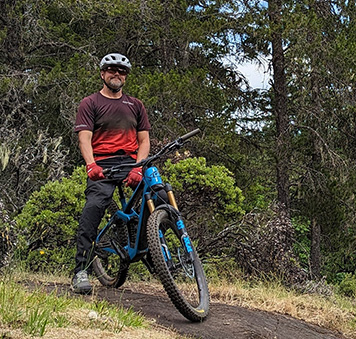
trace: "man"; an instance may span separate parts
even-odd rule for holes
[[[149,135],[150,125],[145,108],[141,101],[123,93],[122,89],[131,70],[131,65],[127,57],[116,52],[105,56],[100,63],[100,75],[103,82],[103,87],[100,91],[85,98],[80,103],[76,119],[75,131],[78,135],[80,151],[86,164],[87,175],[86,202],[79,224],[77,236],[77,248],[75,273],[72,283],[73,290],[77,293],[90,293],[92,289],[88,276],[91,272],[91,263],[93,256],[93,249],[92,245],[96,238],[98,226],[111,199],[116,186],[120,182],[124,180],[128,186],[135,188],[142,178],[142,168],[136,168],[121,172],[121,176],[116,180],[105,179],[102,170],[119,164],[126,163],[138,162],[147,157],[150,149],[150,142]]]

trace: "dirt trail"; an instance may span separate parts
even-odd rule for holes
[[[150,290],[148,294],[145,289],[144,293],[134,291],[131,287],[127,287],[119,289],[109,289],[99,286],[95,288],[95,294],[100,299],[104,299],[111,303],[122,305],[127,308],[132,307],[135,311],[139,311],[148,318],[155,319],[156,323],[168,328],[174,328],[178,333],[191,336],[192,338],[213,339],[305,339],[347,339],[342,335],[297,319],[279,314],[255,310],[251,310],[236,306],[232,306],[216,303],[212,303],[211,308],[211,313],[207,320],[202,323],[192,323],[185,319],[174,307],[166,295],[159,291]],[[59,293],[68,293],[70,289],[69,285],[64,284],[42,283],[27,282],[27,286],[31,289],[43,287],[49,292],[55,290]],[[83,296],[83,298],[90,299],[90,296]]]

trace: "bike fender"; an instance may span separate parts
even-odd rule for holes
[[[171,205],[167,204],[162,204],[164,205],[160,205],[155,208],[156,210],[160,210],[161,209],[165,210],[169,213],[173,214],[174,218],[178,220],[181,219],[181,213],[177,210]]]

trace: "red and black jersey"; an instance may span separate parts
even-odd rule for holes
[[[108,98],[97,92],[83,99],[79,106],[78,112],[76,117],[75,132],[83,130],[88,130],[93,132],[92,142],[93,152],[96,155],[108,155],[122,150],[128,153],[134,153],[138,150],[137,132],[142,131],[149,131],[151,127],[148,118],[146,110],[142,102],[136,98],[123,94],[121,98],[117,99]]]

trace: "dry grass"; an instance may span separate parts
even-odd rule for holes
[[[225,303],[231,305],[236,305],[247,308],[279,313],[291,316],[298,319],[335,331],[339,331],[351,338],[356,338],[356,301],[340,297],[336,295],[327,297],[318,295],[306,294],[301,294],[295,291],[288,290],[277,282],[260,282],[249,286],[243,281],[236,281],[234,285],[223,282],[210,286],[210,289],[212,301]]]
[[[99,338],[151,339],[180,339],[185,338],[173,331],[162,327],[146,319],[130,310],[126,312],[105,302],[95,302],[96,308],[90,303],[78,298],[71,298],[65,295],[57,296],[53,293],[47,294],[39,289],[30,292],[23,286],[17,282],[35,281],[45,283],[69,283],[68,277],[45,276],[25,273],[17,273],[10,276],[0,278],[0,338],[27,339],[40,336],[37,329],[41,327],[40,319],[35,319],[31,325],[29,319],[32,309],[39,308],[39,314],[43,314],[46,319],[45,331],[42,338],[53,339],[71,338],[76,339]],[[34,329],[33,334],[28,331],[29,325]]]
[[[76,339],[89,339],[87,338],[106,339],[108,338],[113,339],[176,339],[183,338],[168,330],[162,329],[131,329],[127,328],[119,333],[114,333],[110,331],[89,328],[85,329],[76,327],[67,327],[65,328],[49,328],[45,335],[40,338],[49,339],[61,339],[65,338]],[[23,339],[33,339],[33,336],[24,334],[20,329],[12,329],[0,326],[0,338]]]
[[[260,282],[248,283],[240,278],[235,280],[233,284],[225,281],[214,279],[214,283],[210,284],[211,301],[271,312],[284,314],[331,330],[340,332],[349,338],[356,339],[356,301],[335,295],[326,297],[318,295],[302,294],[292,290],[288,290],[277,282]],[[89,309],[84,307],[70,313],[70,326],[63,328],[48,328],[44,337],[49,339],[62,338],[120,338],[130,339],[143,338],[174,339],[183,338],[174,332],[167,330],[147,321],[147,325],[139,328],[124,327],[120,333],[111,332],[105,329],[101,330],[88,317]],[[127,282],[126,286],[132,290],[157,295],[164,294],[161,284],[153,280],[149,282]],[[16,277],[21,281],[28,280],[68,284],[68,277],[46,276],[23,273]],[[15,329],[10,330],[2,327],[0,322],[0,338],[8,333],[10,338],[28,338],[22,332]],[[96,319],[97,322],[106,321],[102,319]]]

